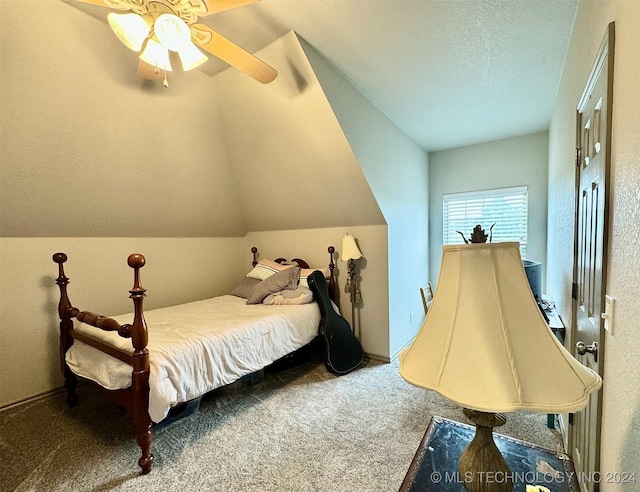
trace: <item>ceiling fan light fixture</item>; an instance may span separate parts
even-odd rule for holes
[[[183,20],[172,14],[161,14],[156,20],[154,24],[154,31],[159,41],[163,46],[172,51],[178,52],[191,43],[191,36],[189,28]]]
[[[152,38],[149,38],[143,51],[138,58],[157,69],[168,71],[173,71],[170,63],[168,49],[164,46]]]
[[[259,0],[74,0],[88,4],[99,5],[120,11],[108,13],[107,17],[108,23],[121,42],[139,55],[138,72],[140,78],[154,80],[160,75],[165,77],[164,82],[166,87],[166,73],[159,73],[173,70],[170,56],[174,66],[180,65],[183,71],[195,69],[208,60],[208,55],[213,55],[256,80],[265,84],[272,82],[277,76],[277,70],[204,24],[196,23],[199,17],[221,12],[237,7],[257,2]]]
[[[189,43],[179,50],[178,49],[178,54],[184,71],[192,70],[198,67],[208,60],[208,57],[201,52],[191,41]]]
[[[150,29],[150,25],[145,18],[135,13],[119,14],[113,12],[108,14],[107,19],[109,24],[113,31],[123,44],[133,51],[140,51],[145,40],[149,34]]]

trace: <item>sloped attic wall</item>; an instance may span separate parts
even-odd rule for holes
[[[404,133],[354,87],[309,44],[301,39],[301,44],[332,108],[384,215],[388,227],[389,315],[389,355],[392,359],[410,342],[417,332],[424,318],[419,289],[430,280],[428,261],[429,252],[428,243],[429,179],[428,154]]]
[[[366,179],[307,59],[294,32],[290,32],[258,52],[259,56],[279,69],[278,79],[267,85],[261,85],[235,70],[228,70],[218,75],[216,99],[219,103],[218,111],[246,226],[249,231],[268,231],[362,225],[384,225],[385,221]]]
[[[212,110],[213,79],[201,73],[169,74],[170,89],[166,90],[159,84],[146,84],[137,78],[137,57],[119,42],[105,22],[106,9],[90,6],[103,14],[97,19],[72,4],[55,1],[26,2],[10,0],[2,2],[2,189],[1,199],[2,237],[62,236],[67,237],[224,237],[245,235],[246,227],[222,142],[219,120]]]

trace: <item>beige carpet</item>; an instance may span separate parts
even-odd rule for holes
[[[156,460],[152,472],[144,477],[138,474],[137,462],[139,451],[128,416],[92,387],[84,386],[79,390],[80,402],[76,408],[68,409],[61,394],[0,411],[1,438],[0,445],[1,486],[3,491],[87,491],[120,490],[158,491],[179,490],[236,492],[295,491],[342,492],[397,491],[433,414],[466,422],[460,408],[435,393],[411,386],[399,376],[397,364],[382,364],[367,360],[363,367],[346,376],[336,377],[328,373],[321,363],[313,362],[279,373],[269,373],[261,383],[205,396],[198,413],[157,430],[152,447]],[[508,422],[499,432],[555,450],[561,445],[559,433],[546,428],[546,415],[519,412],[508,415]]]

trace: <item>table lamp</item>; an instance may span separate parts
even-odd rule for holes
[[[598,374],[578,362],[559,342],[547,325],[535,301],[526,277],[517,242],[485,243],[486,235],[477,225],[471,243],[443,246],[441,272],[432,305],[420,330],[412,344],[400,356],[400,373],[405,380],[416,386],[433,390],[462,406],[465,414],[476,426],[475,436],[460,457],[459,471],[468,492],[494,492],[511,491],[513,486],[508,465],[493,441],[492,428],[504,424],[506,418],[500,412],[523,410],[551,413],[576,412],[587,405],[590,393],[601,386],[602,380]],[[487,483],[488,477],[507,477],[502,483]]]
[[[348,264],[347,279],[345,285],[345,292],[350,294],[352,331],[355,333],[355,305],[360,303],[362,299],[357,283],[357,274],[355,261],[363,256],[357,244],[354,236],[347,233],[342,239],[342,249],[341,260],[349,263]]]

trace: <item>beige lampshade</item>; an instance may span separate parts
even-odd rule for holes
[[[107,14],[107,19],[110,26],[122,43],[132,50],[138,52],[141,48],[150,31],[150,25],[146,19],[139,15],[134,13],[122,14],[112,13]]]
[[[352,259],[355,260],[361,258],[363,256],[356,243],[354,236],[347,234],[342,238],[342,248],[341,261],[347,261]]]
[[[453,245],[443,247],[441,272],[433,302],[414,343],[400,355],[400,374],[411,384],[433,390],[466,408],[488,412],[506,412],[520,409],[550,413],[574,412],[587,405],[590,393],[601,386],[602,380],[598,374],[579,363],[556,339],[541,314],[528,284],[517,242]]]

